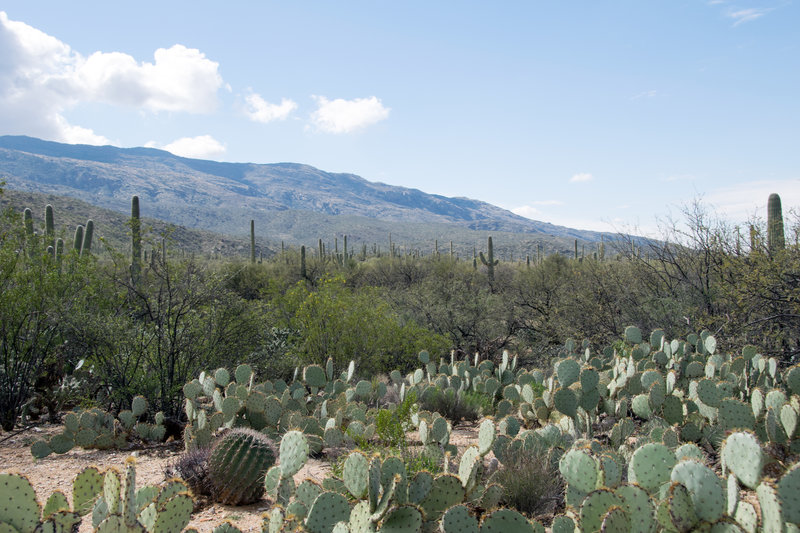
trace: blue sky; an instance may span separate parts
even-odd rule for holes
[[[800,207],[800,14],[796,0],[663,0],[560,2],[388,2],[384,1],[228,2],[51,2],[5,0],[0,23],[0,134],[25,134],[58,141],[160,147],[182,155],[227,161],[264,163],[290,161],[438,194],[482,199],[534,219],[587,229],[633,229],[652,233],[658,221],[698,197],[731,222],[765,215],[767,195],[781,193],[785,212]]]

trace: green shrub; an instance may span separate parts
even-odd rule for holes
[[[395,369],[405,370],[411,368],[417,361],[416,356],[423,348],[433,353],[443,353],[449,350],[450,344],[445,338],[411,322],[403,321],[387,304],[376,289],[365,287],[357,291],[346,286],[343,277],[321,279],[314,291],[302,281],[288,291],[285,296],[276,298],[274,304],[280,307],[281,314],[288,319],[288,327],[295,333],[291,338],[291,351],[300,365],[315,364],[324,364],[328,357],[332,358],[337,368],[345,368],[351,359],[355,359],[358,370],[362,375],[373,375]]]
[[[437,387],[431,387],[421,396],[420,403],[422,409],[437,413],[454,422],[466,421],[471,422],[478,421],[483,415],[492,413],[492,401],[490,397],[482,393],[458,391],[451,388],[443,390]]]
[[[402,402],[398,404],[392,409],[381,409],[376,417],[376,432],[382,443],[388,446],[400,447],[405,448],[406,444],[406,432],[412,427],[411,416],[416,410],[416,391],[411,390],[406,396]]]

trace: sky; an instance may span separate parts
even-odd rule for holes
[[[258,1],[223,2],[170,0],[129,2],[5,0],[0,8],[0,134],[27,135],[61,142],[156,147],[187,157],[253,163],[295,162],[436,194],[480,199],[533,219],[584,229],[654,233],[661,223],[698,199],[721,218],[737,223],[766,215],[767,196],[779,192],[785,214],[800,207],[800,0],[440,1]]]

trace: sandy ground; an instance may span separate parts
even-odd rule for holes
[[[122,471],[126,457],[133,454],[136,458],[137,487],[159,484],[165,480],[165,469],[174,462],[183,450],[182,442],[171,442],[139,449],[99,451],[76,448],[63,455],[52,454],[44,459],[35,460],[30,452],[30,445],[35,441],[61,431],[62,426],[42,425],[11,436],[5,432],[0,436],[0,473],[13,472],[23,474],[30,480],[42,505],[50,494],[56,490],[64,492],[71,501],[72,481],[76,474],[87,466],[96,466],[101,472],[112,467]],[[247,506],[230,506],[214,504],[194,512],[188,527],[196,528],[199,532],[210,532],[221,522],[228,520],[245,532],[261,531],[261,515],[271,508],[272,503],[266,499]],[[328,461],[311,458],[295,477],[297,484],[308,477],[321,483],[331,469]],[[453,430],[450,441],[462,451],[467,446],[477,442],[478,426],[459,426]],[[81,533],[92,532],[91,517],[84,517],[80,530]],[[415,432],[408,435],[410,441],[415,441],[418,437]]]

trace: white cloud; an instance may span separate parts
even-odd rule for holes
[[[733,26],[737,26],[741,24],[755,20],[767,14],[770,10],[765,8],[746,8],[748,9],[732,10],[727,12],[726,16],[734,20]]]
[[[4,58],[0,63],[0,133],[25,134],[67,142],[107,143],[108,139],[84,127],[69,124],[64,114],[79,103],[100,102],[152,111],[161,111],[201,113],[212,111],[217,103],[217,91],[224,85],[216,64],[199,51],[177,44],[167,49],[155,50],[153,62],[138,62],[130,55],[118,52],[96,52],[87,58],[76,52],[60,40],[22,22],[10,20],[5,12],[0,11],[0,49]]]
[[[163,149],[182,157],[204,159],[210,159],[220,156],[226,152],[226,146],[209,135],[200,135],[202,136],[180,138],[164,146]]]
[[[790,208],[800,209],[800,178],[785,180],[766,180],[741,183],[734,186],[715,190],[708,193],[704,198],[714,209],[719,216],[732,222],[744,222],[754,215],[764,218],[766,214],[767,199],[771,193],[778,193],[781,198],[784,215]]]
[[[541,216],[541,211],[535,207],[528,205],[523,206],[510,209],[511,212],[518,215],[529,219],[533,219],[538,216]]]
[[[110,140],[104,136],[96,134],[93,130],[75,125],[70,125],[62,116],[58,115],[54,119],[61,129],[63,141],[70,144],[105,145],[111,144]]]
[[[280,104],[273,104],[266,101],[258,94],[252,93],[245,97],[247,105],[245,112],[250,119],[256,122],[266,123],[277,120],[284,120],[297,108],[297,104],[293,101],[285,98],[282,99]]]
[[[80,63],[75,75],[82,97],[88,100],[141,108],[152,111],[181,111],[195,113],[206,113],[214,110],[217,104],[217,92],[224,84],[218,72],[219,64],[206,58],[202,52],[177,44],[167,49],[162,48],[155,50],[153,63],[146,62],[138,63],[132,56],[117,52],[96,52]]]
[[[389,116],[390,108],[385,107],[378,98],[374,96],[367,98],[358,98],[351,100],[338,99],[330,100],[323,96],[314,96],[318,106],[317,110],[311,114],[311,120],[317,130],[330,133],[349,133],[367,127],[383,120]]]
[[[572,176],[569,181],[572,183],[585,182],[592,181],[594,178],[592,174],[588,173],[579,173]]]

